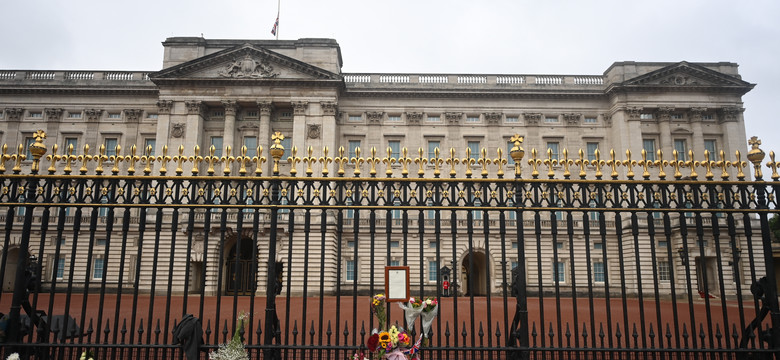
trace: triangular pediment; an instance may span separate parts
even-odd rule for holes
[[[174,80],[285,80],[291,81],[334,80],[341,80],[340,75],[267,49],[249,44],[224,50],[164,69],[150,75],[150,79],[156,83]]]
[[[751,89],[753,85],[736,77],[712,70],[700,65],[690,63],[683,61],[648,73],[625,81],[621,86],[634,87],[675,87],[684,88],[707,87],[745,88],[747,90]]]

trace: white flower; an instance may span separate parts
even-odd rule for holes
[[[20,357],[18,353],[13,353],[9,355],[6,360],[20,360]]]

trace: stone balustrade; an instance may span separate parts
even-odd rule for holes
[[[586,89],[604,89],[605,79],[602,75],[493,75],[471,74],[361,74],[343,74],[344,80],[348,87],[354,86],[359,88],[400,84],[432,84],[437,86],[454,87],[486,87],[497,85],[531,89],[538,86],[574,87]]]
[[[18,81],[22,80],[41,81],[52,81],[56,82],[63,81],[87,81],[91,82],[108,81],[121,81],[144,82],[149,81],[149,76],[150,72],[116,71],[67,71],[35,70],[0,70],[0,81]]]

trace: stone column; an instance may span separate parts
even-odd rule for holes
[[[622,160],[625,156],[625,150],[631,150],[632,156],[632,160],[641,160],[641,151],[644,145],[643,142],[641,122],[641,113],[644,108],[638,107],[631,107],[625,112],[624,121],[620,121],[621,127],[625,127],[617,137],[613,132],[613,139],[610,139],[612,144],[620,145],[619,147],[615,146],[615,150],[619,155]],[[605,124],[612,122],[612,118],[607,114],[602,114],[602,118]],[[599,150],[602,152],[602,157],[609,156],[609,149],[605,147]]]
[[[187,109],[187,120],[183,127],[185,153],[193,154],[195,145],[202,146],[203,123],[204,119],[203,115],[205,110],[204,104],[200,100],[184,101]],[[200,155],[204,157],[207,153],[206,149],[201,149]]]
[[[659,125],[659,149],[663,150],[664,159],[670,160],[673,159],[672,154],[674,147],[670,126],[671,114],[675,109],[672,107],[660,107],[657,113]],[[680,158],[684,158],[681,155]]]
[[[691,124],[691,128],[693,133],[692,138],[692,146],[691,148],[694,152],[695,157],[694,160],[704,160],[704,137],[702,127],[702,113],[706,111],[706,108],[691,108],[689,113]],[[714,160],[718,157],[711,155],[709,159]]]
[[[292,137],[292,147],[297,147],[298,151],[296,156],[303,157],[306,147],[306,121],[307,117],[306,114],[308,107],[308,102],[304,101],[292,101],[293,113],[293,134],[283,134],[287,137]],[[292,155],[291,149],[285,149],[284,159],[286,164],[287,157]],[[297,170],[302,171],[299,167]]]
[[[526,134],[524,143],[522,144],[526,152],[524,159],[527,165],[527,160],[531,158],[531,150],[536,148],[538,152],[543,153],[546,149],[546,145],[542,143],[542,139],[540,138],[539,125],[542,117],[542,113],[523,113],[523,117],[525,122],[527,134]],[[524,170],[528,166],[523,166]],[[542,154],[537,156],[543,156]]]
[[[236,148],[234,141],[235,127],[236,114],[238,110],[238,106],[235,101],[231,100],[223,100],[222,103],[224,107],[225,116],[224,117],[223,145],[222,154],[227,157],[226,148],[228,146],[230,146],[232,150]],[[232,151],[232,154],[235,154],[235,151]]]
[[[487,113],[483,113],[484,120],[493,131],[488,131],[485,147],[488,149],[488,158],[497,158],[497,149],[502,148],[502,157],[509,159],[507,151],[506,141],[501,137],[507,134],[505,134],[500,131],[500,125],[504,114],[499,112],[491,112]]]
[[[259,114],[258,135],[258,145],[262,147],[263,151],[262,155],[269,159],[269,160],[263,167],[264,174],[270,169],[269,165],[270,161],[270,157],[268,152],[271,144],[270,136],[271,138],[270,127],[271,116],[273,109],[273,105],[271,101],[260,100],[262,101],[257,101],[257,105]]]
[[[338,113],[338,107],[336,102],[327,101],[320,103],[322,116],[322,125],[319,131],[322,147],[328,146],[329,152],[328,156],[335,157],[338,153],[339,142],[338,141],[336,129],[336,117]],[[328,170],[332,174],[338,169],[331,164]],[[319,153],[322,154],[322,148],[318,149],[315,149],[315,153]],[[312,131],[309,131],[311,136]]]
[[[734,106],[732,107],[725,107],[721,109],[719,116],[721,123],[724,144],[721,146],[726,153],[727,160],[735,160],[735,151],[739,150],[742,155],[743,161],[747,153],[747,137],[745,132],[744,121],[742,114],[745,108]]]
[[[20,121],[26,109],[22,108],[5,108],[5,118],[8,124],[7,127],[6,144],[19,144],[24,142],[24,139],[21,134],[19,130]],[[49,132],[50,136],[54,133]],[[60,152],[61,154],[65,152]]]
[[[169,144],[169,136],[172,135],[170,129],[170,115],[173,104],[173,100],[160,100],[157,102],[158,112],[158,117],[156,127],[156,132],[155,139],[156,145],[155,154],[162,154],[162,147]],[[177,149],[169,149],[169,154],[178,154]]]
[[[367,123],[369,127],[368,133],[366,135],[366,140],[365,144],[361,144],[361,155],[364,157],[369,157],[371,147],[377,147],[377,154],[386,154],[386,150],[387,144],[382,136],[383,133],[381,127],[384,116],[384,112],[370,111],[366,113]]]

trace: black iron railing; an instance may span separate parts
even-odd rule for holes
[[[271,158],[217,156],[156,156],[127,156],[56,155],[56,148],[42,161],[25,162],[21,154],[3,154],[0,163],[0,221],[3,225],[0,309],[4,314],[3,358],[14,352],[41,358],[72,358],[89,348],[100,357],[139,358],[186,357],[174,340],[173,330],[187,313],[201,320],[205,352],[231,339],[239,311],[250,313],[243,337],[253,358],[344,358],[361,349],[376,324],[368,305],[371,294],[384,291],[384,266],[405,265],[411,268],[412,295],[437,297],[441,306],[422,356],[443,359],[584,357],[751,357],[776,355],[780,336],[773,253],[780,249],[772,239],[768,219],[777,214],[778,176],[772,153],[772,182],[763,182],[757,144],[751,152],[756,181],[747,180],[745,161],[645,161],[617,160],[613,151],[610,161],[539,159],[533,150],[528,169],[512,164],[514,176],[503,176],[506,163],[522,159],[518,138],[511,159],[467,158],[418,158],[366,157],[320,157],[283,157],[280,146],[271,148]],[[405,325],[400,308],[387,307],[389,322]],[[540,179],[539,166],[547,166],[547,178]],[[571,175],[569,167],[582,170],[578,176]]]

